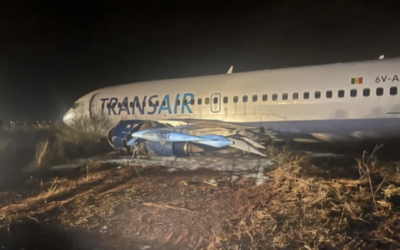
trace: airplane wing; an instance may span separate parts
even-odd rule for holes
[[[241,125],[233,123],[226,122],[215,120],[207,120],[185,119],[170,119],[165,121],[168,124],[172,124],[174,123],[178,126],[171,126],[176,130],[183,131],[190,134],[195,135],[215,134],[223,136],[240,136],[248,138],[255,141],[278,141],[282,140],[278,137],[276,132],[268,130],[258,127]]]
[[[182,127],[186,132],[194,135],[211,134],[216,134],[224,136],[233,136],[245,138],[248,138],[254,141],[263,142],[280,142],[285,141],[308,142],[323,142],[311,134],[302,133],[298,133],[298,129],[296,127],[296,132],[289,131],[285,133],[259,127],[249,126],[216,120],[208,120],[186,119],[182,119],[178,118],[176,119],[170,119],[162,121],[168,124],[174,124],[176,128]]]

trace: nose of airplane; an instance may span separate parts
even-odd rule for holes
[[[68,126],[71,126],[74,118],[75,118],[75,115],[73,110],[71,109],[69,109],[66,114],[65,114],[63,118],[63,122]]]

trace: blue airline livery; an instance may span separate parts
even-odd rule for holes
[[[110,97],[112,98],[105,97],[100,99],[101,103],[101,114],[104,115],[106,108],[109,116],[113,115],[117,116],[118,115],[125,114],[129,115],[134,114],[137,112],[142,115],[146,114],[149,115],[166,113],[169,114],[185,114],[185,112],[189,113],[189,114],[193,113],[190,107],[192,100],[194,101],[195,97],[193,93],[184,93],[182,98],[180,100],[180,94],[177,94],[173,103],[171,105],[170,96],[168,93],[163,97],[161,103],[158,98],[158,95],[154,95],[150,96],[147,101],[147,96],[144,96],[141,100],[139,96],[132,97],[134,98],[124,97],[121,101],[116,97]],[[180,108],[177,106],[182,103]],[[146,103],[150,103],[147,107]],[[170,107],[173,106],[173,109]]]

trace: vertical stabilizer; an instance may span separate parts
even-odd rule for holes
[[[231,66],[228,71],[227,74],[232,74],[233,70],[233,66]]]

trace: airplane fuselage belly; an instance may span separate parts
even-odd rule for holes
[[[289,140],[303,141],[303,139],[317,139],[317,141],[326,142],[354,141],[390,139],[400,138],[400,118],[391,119],[385,118],[380,119],[352,119],[330,120],[295,121],[279,121],[269,122],[268,125],[264,126],[264,129],[279,133],[280,137]],[[245,122],[236,124],[244,126],[252,126],[256,127],[259,123]],[[293,129],[294,126],[297,129]]]

